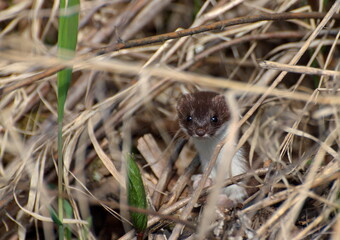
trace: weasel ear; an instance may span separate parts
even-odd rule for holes
[[[181,109],[185,102],[189,101],[189,100],[191,97],[192,96],[188,93],[183,95],[177,100],[177,110],[178,112],[180,108]]]
[[[218,95],[216,95],[213,99],[214,102],[218,104],[222,104],[226,105],[226,100],[224,96],[225,95],[220,94]]]

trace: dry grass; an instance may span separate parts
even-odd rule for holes
[[[48,209],[56,207],[56,151],[57,131],[56,76],[52,70],[61,64],[74,66],[75,70],[66,105],[64,134],[65,174],[66,196],[73,209],[73,215],[66,219],[75,237],[81,239],[131,239],[134,235],[125,213],[126,208],[118,203],[124,194],[124,157],[130,151],[136,152],[146,186],[149,203],[149,236],[176,239],[180,236],[194,239],[195,233],[206,234],[209,239],[227,239],[234,236],[263,239],[340,239],[339,198],[340,176],[339,137],[340,133],[339,22],[331,18],[334,13],[339,13],[340,0],[324,6],[322,1],[259,0],[255,1],[144,1],[81,1],[81,11],[78,50],[78,58],[66,63],[56,58],[57,2],[47,1],[17,0],[0,2],[0,185],[0,239],[37,239],[53,239],[56,234]],[[199,88],[231,93],[236,97],[241,110],[241,143],[247,142],[251,145],[250,152],[257,155],[262,164],[257,172],[261,185],[260,190],[239,209],[206,212],[202,206],[197,206],[190,176],[197,171],[198,161],[192,161],[195,154],[191,145],[178,138],[175,112],[176,98],[184,92]],[[99,55],[97,49],[107,45],[216,22],[221,20],[267,13],[289,12],[325,12],[325,18],[317,20],[264,21],[234,26],[170,40],[161,43],[120,50]],[[210,224],[202,225],[200,218],[202,212],[215,219]],[[204,196],[198,202],[206,203]],[[238,180],[254,174],[250,173]]]

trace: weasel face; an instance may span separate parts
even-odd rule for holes
[[[200,138],[207,138],[214,137],[229,119],[230,115],[224,96],[214,92],[195,92],[197,93],[188,94],[184,95],[179,99],[177,105],[177,109],[180,127],[191,137]]]

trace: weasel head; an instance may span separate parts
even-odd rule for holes
[[[214,92],[204,91],[188,94],[183,95],[178,101],[177,105],[177,109],[179,124],[181,128],[185,133],[191,137],[202,139],[215,137],[215,136],[220,134],[222,130],[223,132],[230,118],[230,113],[224,96]]]

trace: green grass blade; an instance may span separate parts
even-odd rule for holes
[[[134,156],[130,155],[128,158],[128,165],[127,170],[128,172],[127,176],[128,176],[127,186],[128,202],[129,206],[132,206],[137,208],[146,209],[147,205],[146,195],[141,175],[138,167],[134,160]],[[131,221],[137,233],[143,233],[147,226],[147,215],[143,213],[139,213],[130,211]]]
[[[76,49],[78,30],[79,6],[79,0],[60,0],[60,11],[58,35],[58,57],[65,59],[71,59],[74,55],[75,49]],[[62,147],[63,143],[62,138],[62,124],[64,113],[64,107],[69,86],[71,81],[72,73],[72,69],[68,68],[58,72],[58,218],[62,223],[63,219],[63,209],[64,211],[63,202],[63,166]],[[64,226],[59,224],[59,239],[64,239]]]
[[[58,225],[58,226],[62,226],[62,223],[59,218],[57,214],[53,208],[49,208],[49,211],[52,219],[54,223]]]
[[[61,0],[60,3],[59,33],[58,36],[58,57],[65,59],[70,59],[74,56],[74,52],[76,48],[78,31],[79,5],[79,0]],[[64,69],[58,73],[58,113],[59,119],[63,117],[64,104],[66,100],[67,92],[71,81],[72,69]],[[65,4],[68,3],[68,6]]]
[[[69,201],[65,200],[64,201],[64,207],[66,218],[70,218],[69,219],[73,218],[73,209]],[[64,226],[65,228],[65,236],[67,240],[71,240],[72,239],[72,235],[70,227],[68,225]]]

